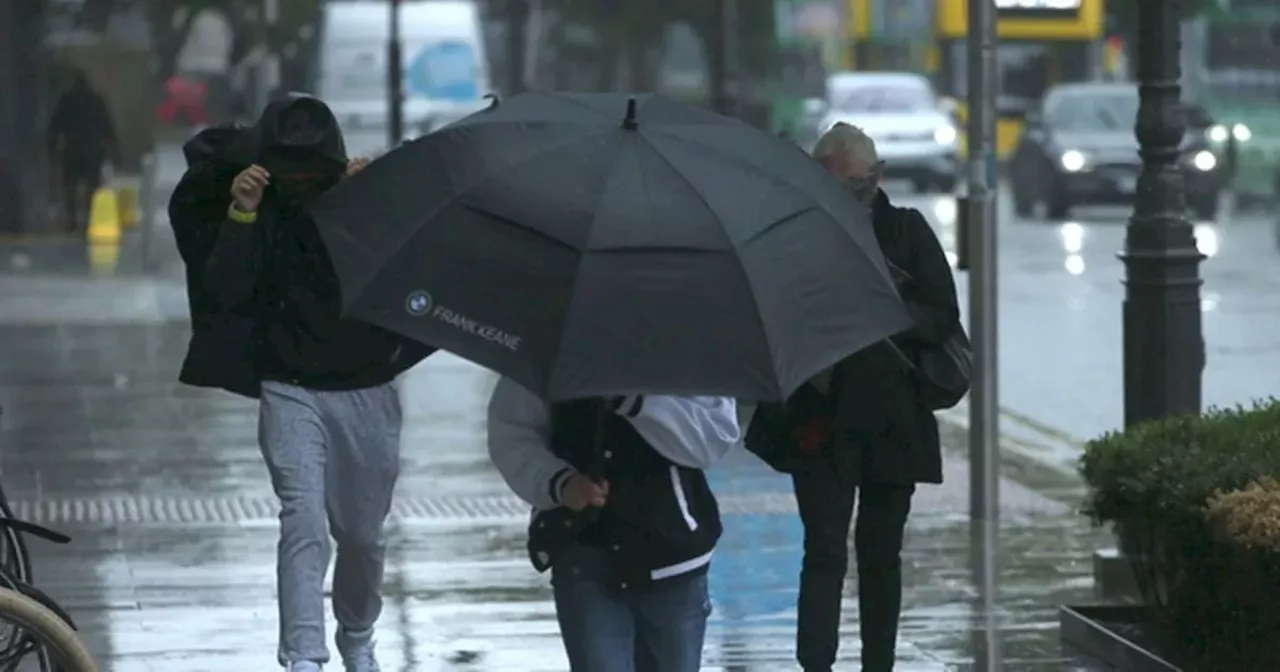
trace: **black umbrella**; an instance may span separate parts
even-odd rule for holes
[[[512,378],[550,400],[624,393],[720,394],[749,399],[780,399],[823,368],[910,325],[876,242],[867,211],[818,165],[791,144],[732,119],[653,95],[531,93],[512,98],[394,150],[321,198],[312,210],[341,282],[347,314],[448,350]]]

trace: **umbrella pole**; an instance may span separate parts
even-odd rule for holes
[[[595,426],[593,434],[591,453],[587,476],[597,483],[604,479],[604,445],[605,425],[608,413],[607,402],[602,400],[597,406]]]

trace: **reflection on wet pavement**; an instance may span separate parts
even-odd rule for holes
[[[5,486],[23,514],[70,530],[76,541],[65,551],[36,543],[37,581],[70,608],[106,669],[121,672],[271,669],[275,660],[274,506],[256,446],[254,405],[226,394],[180,387],[173,381],[186,339],[183,326],[1,327],[0,402],[4,409],[1,464]],[[565,670],[545,578],[532,572],[523,552],[525,514],[487,464],[481,415],[492,377],[460,360],[438,355],[403,380],[407,425],[386,589],[388,600],[379,631],[380,650],[387,670]],[[795,588],[802,535],[786,481],[743,453],[714,473],[714,485],[724,501],[726,531],[710,576],[716,611],[707,647],[707,670],[768,671],[791,669]],[[1086,598],[1091,588],[1089,554],[1099,541],[1067,504],[1007,481],[1004,485],[1002,634],[1009,670],[1062,669],[1056,626],[1056,605]],[[963,669],[973,662],[970,643],[977,618],[967,564],[967,462],[956,454],[947,459],[947,486],[922,488],[917,496],[904,562],[908,586],[900,646],[902,671]],[[849,586],[843,654],[845,669],[857,669],[856,599]]]
[[[1122,320],[1124,265],[1117,255],[1123,248],[1129,208],[1080,208],[1069,222],[1017,218],[1002,191],[998,226],[1000,265],[1000,388],[1007,427],[1023,431],[1048,448],[1063,447],[1048,457],[1071,471],[1081,442],[1122,425]],[[1234,213],[1224,207],[1217,220],[1195,223],[1197,246],[1208,257],[1201,266],[1203,324],[1207,358],[1203,382],[1204,406],[1227,406],[1277,394],[1275,371],[1280,369],[1280,340],[1275,322],[1280,314],[1280,253],[1275,240],[1276,218],[1259,213]],[[956,229],[954,198],[901,195],[898,203],[919,208],[932,221],[945,247],[954,255]],[[967,273],[957,273],[958,287],[966,313]],[[963,407],[950,417],[965,417]]]

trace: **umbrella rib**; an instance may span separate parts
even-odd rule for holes
[[[750,161],[725,153],[717,147],[698,140],[692,137],[663,132],[660,127],[655,131],[672,140],[693,144],[697,145],[718,156],[722,159],[740,166],[749,167],[759,176],[778,180],[791,187],[803,191],[802,187],[787,179],[786,175],[772,172],[765,170],[760,166]],[[854,247],[865,259],[874,265],[875,261],[865,249],[855,243]],[[840,225],[838,220],[824,208],[823,210],[836,224]]]
[[[383,256],[387,261],[379,266],[377,270],[360,287],[355,296],[362,297],[368,288],[373,285],[383,272],[403,251],[405,247],[420,231],[421,227],[407,227],[408,232],[402,236],[392,249],[391,253]],[[602,128],[592,133],[571,137],[565,141],[536,152],[502,168],[503,171],[515,169],[542,157],[549,152],[562,150],[573,144],[615,129],[609,128]],[[500,171],[495,170],[471,181],[467,186],[455,188],[455,197],[449,199],[442,205],[426,216],[422,221],[430,222],[446,209],[459,201],[470,191],[493,177]],[[354,306],[355,299],[349,303]],[[431,151],[437,151],[433,145]]]
[[[579,251],[579,262],[574,271],[573,289],[565,316],[566,324],[578,301],[577,289],[580,285],[579,281],[582,273],[582,258],[589,254],[591,249],[589,236],[583,249]],[[551,358],[553,370],[558,368],[560,354],[563,343],[563,333],[556,343],[553,357]],[[607,189],[601,189],[597,195],[592,211],[593,215],[598,211],[600,203],[604,200]],[[612,178],[617,169],[616,159],[607,178]],[[603,184],[607,186],[610,180],[605,178]],[[549,393],[551,380],[549,375],[548,386]],[[594,220],[591,229],[594,230]]]
[[[591,106],[580,100],[567,96],[562,92],[553,92],[552,96],[560,100],[569,102],[594,112],[603,117],[609,118],[609,115],[602,110]]]
[[[751,290],[751,301],[755,309],[753,313],[760,326],[760,331],[765,337],[770,364],[773,368],[773,374],[772,379],[776,380],[778,371],[773,344],[773,340],[766,323],[761,313],[761,306],[756,294],[754,284],[732,240],[722,226],[722,231],[728,240],[729,248],[732,252],[732,256],[747,285]],[[648,142],[649,146],[654,152],[692,191],[707,210],[714,215],[716,211],[694,183],[664,155],[662,151],[652,143]],[[641,137],[645,137],[642,128]]]

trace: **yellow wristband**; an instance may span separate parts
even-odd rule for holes
[[[257,212],[243,212],[236,208],[233,203],[228,210],[228,218],[233,221],[240,223],[248,224],[256,222],[257,216]]]

